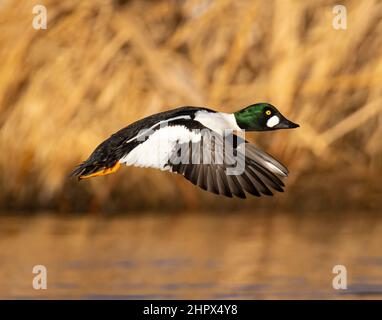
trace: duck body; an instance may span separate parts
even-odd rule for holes
[[[276,126],[293,127],[297,126],[282,116],[273,105],[265,104],[255,104],[232,114],[219,112],[207,108],[187,106],[174,109],[155,114],[139,120],[116,132],[98,146],[89,157],[74,170],[71,175],[83,179],[113,173],[123,165],[155,168],[181,174],[189,181],[205,190],[218,194],[230,197],[234,196],[245,198],[245,191],[257,197],[261,194],[272,195],[272,189],[282,192],[284,185],[280,178],[287,176],[288,172],[286,167],[269,155],[242,138],[234,134],[233,131],[251,130],[262,131],[267,129],[262,127],[261,122],[271,130]],[[243,169],[236,174],[228,173],[238,159],[242,159]],[[251,116],[256,123],[255,128],[251,128]],[[227,150],[233,151],[229,156]],[[264,107],[268,111],[265,115]]]

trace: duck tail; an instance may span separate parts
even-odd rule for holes
[[[101,164],[96,162],[91,162],[87,160],[82,163],[76,167],[74,171],[70,174],[70,177],[76,177],[79,179],[78,180],[99,176],[101,176],[113,173],[117,171],[120,167],[120,165],[119,161],[115,161],[115,162],[108,165]]]

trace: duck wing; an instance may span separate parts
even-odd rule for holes
[[[187,180],[203,189],[213,193],[230,197],[235,196],[241,198],[246,198],[245,192],[249,193],[255,196],[266,195],[273,195],[272,189],[283,193],[284,184],[281,180],[282,177],[286,177],[288,173],[288,169],[271,156],[257,148],[256,146],[236,135],[232,134],[224,137],[205,127],[200,130],[200,139],[177,144],[174,148],[167,164],[170,171],[183,175]]]

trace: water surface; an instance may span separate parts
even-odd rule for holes
[[[222,214],[194,213],[163,215],[155,212],[114,217],[102,217],[95,215],[79,217],[66,217],[44,214],[31,217],[19,216],[0,216],[0,298],[131,299],[165,299],[169,298],[228,299],[308,298],[312,299],[365,298],[382,299],[382,214],[358,213],[345,214],[331,213],[292,214],[288,213],[240,213]],[[36,265],[45,265],[48,272],[48,290],[35,290],[32,286],[32,268]],[[339,291],[332,288],[333,266],[338,264],[345,265],[348,273],[348,289]]]

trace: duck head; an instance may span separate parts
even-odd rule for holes
[[[238,125],[241,129],[249,131],[267,131],[281,129],[288,129],[295,128],[299,127],[299,125],[289,120],[280,113],[276,107],[268,103],[258,103],[249,106],[245,108],[234,113],[235,118]]]

